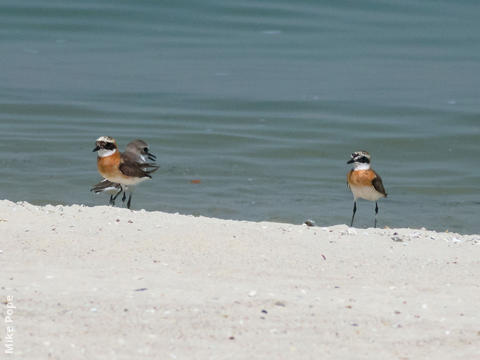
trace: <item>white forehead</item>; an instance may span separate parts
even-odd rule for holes
[[[368,158],[370,158],[370,154],[368,152],[364,151],[357,151],[352,154],[356,157],[359,156],[364,156]]]
[[[101,136],[95,141],[100,142],[115,142],[115,141],[112,137],[106,136]]]

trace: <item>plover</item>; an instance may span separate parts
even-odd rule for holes
[[[387,197],[387,194],[384,188],[381,177],[370,167],[370,163],[371,157],[369,153],[365,151],[357,151],[351,154],[351,158],[346,164],[353,164],[353,168],[347,175],[347,183],[353,193],[354,199],[354,204],[350,227],[351,225],[352,227],[356,210],[356,202],[359,197],[370,201],[375,201],[375,214],[374,227],[376,227],[378,210],[378,206],[377,202],[380,198]]]
[[[150,152],[148,144],[144,141],[140,139],[136,139],[127,144],[126,148],[123,154],[134,161],[144,164],[147,164],[152,167],[156,167],[156,164],[152,163],[148,163],[149,160],[154,161],[156,160],[156,156]],[[110,194],[110,199],[109,201],[110,205],[115,205],[115,201],[119,194],[122,193],[122,189],[121,184],[112,182],[104,178],[102,181],[94,185],[90,190],[97,194],[101,193],[105,193]],[[124,191],[122,199],[124,203],[126,195]]]
[[[159,168],[155,164],[140,162],[133,158],[129,155],[124,153],[120,153],[115,139],[107,136],[101,136],[96,141],[96,145],[93,151],[98,152],[97,163],[97,167],[100,174],[107,180],[115,184],[120,184],[121,189],[115,197],[121,192],[125,193],[128,188],[152,177],[149,175]],[[130,189],[130,192],[126,208],[130,208],[131,204],[132,193]]]

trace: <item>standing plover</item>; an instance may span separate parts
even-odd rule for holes
[[[140,139],[136,139],[127,144],[125,151],[126,156],[133,157],[133,159],[143,163],[148,163],[148,160],[152,161],[156,161],[156,156],[150,152],[148,144],[144,141]]]
[[[156,167],[156,164],[152,163],[148,163],[149,160],[154,161],[156,160],[156,156],[150,152],[148,144],[144,141],[140,139],[136,139],[127,144],[126,148],[123,155],[135,161],[143,164],[147,164],[152,167]],[[102,181],[94,185],[90,190],[97,194],[101,193],[105,193],[110,194],[110,199],[109,201],[110,205],[115,205],[115,201],[119,194],[123,192],[123,198],[122,199],[125,203],[125,193],[122,189],[121,184],[112,182],[104,178]]]
[[[381,177],[370,167],[370,161],[371,157],[369,153],[365,151],[357,151],[351,154],[351,158],[346,164],[353,164],[353,168],[347,175],[347,182],[354,196],[354,204],[350,227],[351,225],[352,227],[356,210],[356,202],[359,197],[370,201],[375,201],[375,216],[374,227],[376,227],[378,210],[377,200],[383,197],[387,197],[387,194],[384,188]]]
[[[120,184],[121,189],[119,193],[123,191],[125,199],[125,192],[129,187],[137,184],[147,179],[151,178],[151,174],[159,168],[155,164],[140,162],[129,155],[124,153],[120,153],[115,139],[107,136],[101,136],[96,141],[96,145],[93,151],[98,152],[97,163],[97,167],[100,174],[107,180],[115,184]],[[127,207],[130,208],[131,204],[132,193],[130,189],[129,200],[128,198]]]

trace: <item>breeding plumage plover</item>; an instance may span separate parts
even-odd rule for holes
[[[150,152],[148,144],[144,141],[140,139],[136,139],[127,144],[126,148],[123,154],[128,157],[135,161],[143,164],[147,164],[149,160],[154,161],[156,160],[156,156]],[[110,205],[115,205],[115,201],[119,194],[122,193],[122,189],[121,184],[112,182],[104,178],[102,181],[94,185],[90,190],[97,194],[101,193],[105,193],[110,194]],[[124,191],[122,199],[124,203],[126,196]],[[157,165],[153,163],[149,163],[152,167]]]
[[[96,192],[105,191],[117,191],[115,196],[111,195],[110,203],[113,204],[118,195],[123,191],[123,202],[126,198],[125,191],[130,190],[129,198],[126,206],[130,209],[132,195],[131,186],[135,185],[147,179],[151,178],[151,174],[159,168],[156,164],[147,162],[147,159],[153,160],[157,159],[154,155],[150,153],[148,147],[144,141],[137,140],[129,144],[128,150],[123,153],[119,152],[115,139],[107,136],[101,136],[96,141],[96,145],[93,151],[98,152],[97,163],[98,172],[106,179],[95,185],[91,190]]]
[[[370,167],[370,163],[371,157],[369,153],[365,151],[357,151],[351,154],[351,158],[346,164],[353,164],[353,168],[347,175],[347,183],[353,193],[354,199],[354,204],[350,227],[351,225],[352,227],[356,210],[356,202],[359,197],[370,201],[375,201],[375,214],[374,227],[376,227],[378,210],[378,206],[377,202],[380,198],[387,197],[387,194],[384,188],[381,177]]]

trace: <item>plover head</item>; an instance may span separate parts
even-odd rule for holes
[[[125,151],[126,153],[130,153],[140,157],[142,161],[143,162],[147,162],[147,159],[152,161],[156,161],[156,156],[150,152],[148,144],[144,141],[140,139],[138,139],[133,141],[128,144]]]
[[[351,159],[346,163],[349,164],[353,164],[355,170],[356,169],[361,169],[359,170],[365,169],[369,169],[370,167],[370,162],[371,158],[370,154],[366,151],[357,151],[351,154]]]
[[[111,137],[105,136],[100,136],[96,141],[95,147],[92,152],[94,152],[98,151],[98,156],[100,157],[104,157],[109,156],[113,154],[117,151],[117,145],[115,140]]]

